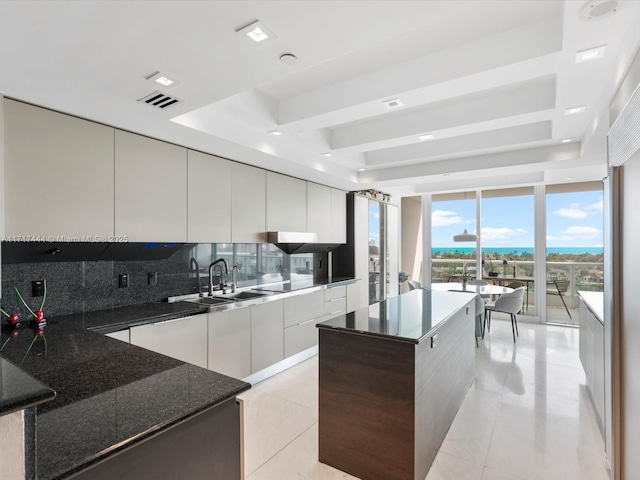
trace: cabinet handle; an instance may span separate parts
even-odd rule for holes
[[[330,303],[331,303],[342,300],[346,297],[341,297],[327,301]]]
[[[317,317],[297,324],[299,326],[304,325],[311,322],[316,321],[318,320],[316,319],[320,317]]]

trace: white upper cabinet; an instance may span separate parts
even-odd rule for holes
[[[299,179],[267,171],[267,231],[276,231],[305,232],[307,228],[307,182]]]
[[[317,243],[331,243],[332,239],[332,189],[326,186],[308,182],[307,185],[307,232],[317,233]]]
[[[261,169],[233,162],[231,173],[231,193],[232,197],[231,208],[232,243],[262,243],[266,241],[266,171]]]
[[[331,243],[340,243],[345,244],[347,240],[346,237],[347,210],[346,205],[346,191],[331,188]]]
[[[114,128],[14,101],[4,99],[5,140],[4,195],[5,208],[4,223],[6,236],[29,236],[40,237],[59,236],[82,237],[113,236],[114,229]]]
[[[187,242],[187,149],[182,147],[116,129],[115,137],[115,236],[126,236],[131,242]]]
[[[232,162],[221,158],[195,151],[188,150],[188,237],[186,241],[196,243],[231,243],[231,172]]]

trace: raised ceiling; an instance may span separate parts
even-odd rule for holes
[[[472,188],[599,179],[605,174],[608,105],[640,43],[640,1],[620,0],[615,12],[603,18],[586,22],[578,18],[585,1],[540,0],[316,1],[14,1],[0,1],[0,92],[7,96],[250,164],[350,190],[373,188],[400,195]],[[279,37],[263,46],[254,46],[236,30],[255,20],[262,22]],[[182,100],[164,111],[136,101],[157,90]],[[575,64],[576,52],[606,44],[604,58]],[[181,83],[170,90],[146,79],[157,71]],[[584,113],[565,115],[565,108],[586,105]],[[297,56],[294,66],[279,60],[285,52]],[[403,106],[388,108],[384,102],[399,99]],[[276,129],[283,133],[277,137],[268,133]],[[418,138],[426,133],[433,137],[425,141]]]

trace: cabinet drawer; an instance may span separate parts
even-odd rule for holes
[[[324,290],[324,300],[327,301],[335,299],[342,297],[346,297],[347,291],[346,286],[332,287],[328,288]]]
[[[325,315],[316,319],[313,319],[301,324],[291,326],[285,329],[284,335],[285,357],[289,357],[305,350],[313,346],[318,345],[318,330],[316,326],[319,323],[328,319]]]
[[[345,296],[341,298],[337,298],[329,301],[324,301],[324,314],[327,315],[333,316],[346,313],[347,300]]]
[[[315,318],[319,317],[324,314],[324,299],[322,290],[317,292],[308,293],[286,298],[284,300],[284,326],[287,327]]]

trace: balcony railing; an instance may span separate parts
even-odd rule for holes
[[[603,262],[596,262],[554,261],[546,262],[547,281],[565,279],[570,281],[569,287],[565,297],[565,300],[570,308],[577,308],[579,304],[577,290],[603,291]],[[455,281],[455,276],[467,271],[473,275],[476,271],[476,259],[448,258],[444,259],[438,258],[432,258],[431,282],[443,282],[443,274],[451,276]],[[515,277],[532,277],[534,272],[534,261],[526,260],[509,261],[506,265],[493,261],[493,268],[500,276],[513,277],[515,268]],[[547,301],[548,306],[562,306],[559,298],[548,296]],[[535,291],[534,283],[530,283],[529,305],[533,305],[534,297],[531,293]],[[483,276],[487,276],[490,266],[485,262]]]

